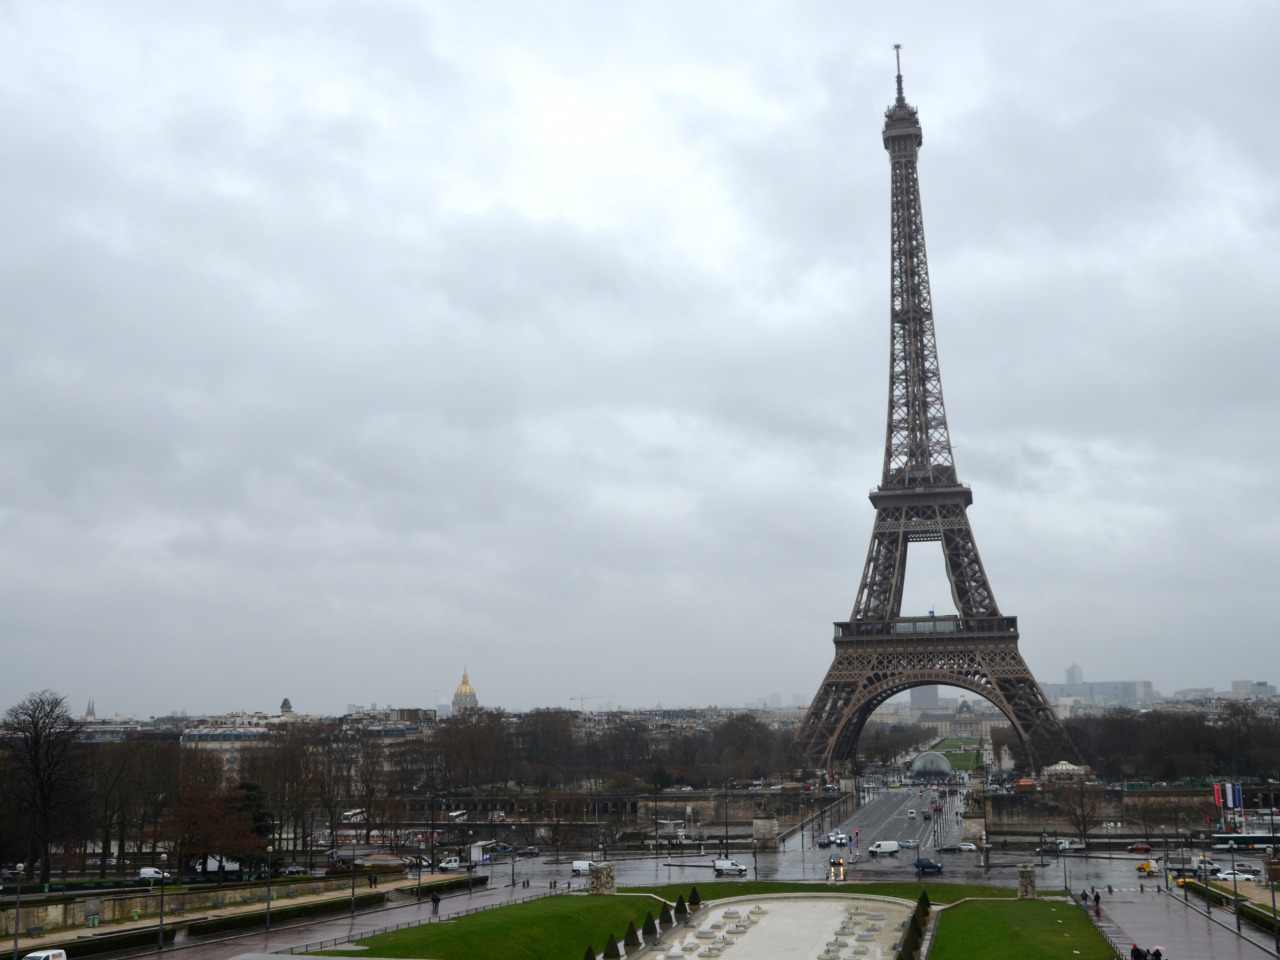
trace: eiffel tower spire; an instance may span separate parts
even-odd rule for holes
[[[797,745],[809,759],[826,767],[855,758],[857,739],[871,712],[891,696],[911,687],[939,683],[961,687],[988,699],[1006,715],[1036,763],[1077,756],[1058,719],[1017,649],[1017,619],[1001,615],[982,565],[967,515],[973,493],[957,479],[943,396],[935,333],[917,162],[923,138],[917,110],[905,101],[899,46],[895,44],[897,97],[886,111],[882,136],[891,167],[890,254],[890,311],[891,355],[887,427],[881,484],[869,495],[877,516],[851,620],[835,624],[836,657],[797,734]],[[903,617],[901,610],[909,544],[940,541],[957,616]]]

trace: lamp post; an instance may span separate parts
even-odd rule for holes
[[[13,960],[18,960],[19,952],[20,905],[21,895],[21,889],[24,879],[25,863],[16,863],[16,870],[18,874],[18,878],[15,908],[14,933]]]
[[[160,895],[160,909],[158,931],[158,941],[157,946],[158,950],[163,950],[164,908],[165,887],[167,859],[167,854],[161,853],[159,858],[160,860],[160,880],[161,884]]]
[[[269,844],[266,848],[267,860],[267,889],[266,912],[266,930],[269,934],[271,927],[271,903],[272,899],[271,895],[272,863],[273,846]]]
[[[1273,846],[1267,846],[1266,851],[1267,858],[1266,871],[1271,892],[1273,912],[1273,933],[1277,953],[1280,954],[1280,923],[1277,919],[1276,912],[1276,900],[1275,889],[1276,879],[1274,867],[1274,859],[1277,849]]]
[[[516,837],[516,832],[515,825],[511,824],[511,839],[509,855],[511,863],[511,885],[514,891],[516,883],[515,873],[516,853],[515,847]]]
[[[351,916],[354,916],[356,909],[356,877],[355,854],[353,849],[351,864],[351,888],[350,911]]]
[[[424,869],[423,858],[424,843],[420,840],[417,845],[418,851],[418,860],[417,864],[418,872],[417,895],[417,901],[421,901],[422,874]]]
[[[724,824],[723,847],[722,857],[728,858],[728,832],[729,802],[730,798],[728,781],[726,781],[725,788]]]
[[[1229,841],[1228,846],[1231,855],[1233,892],[1233,911],[1235,915],[1235,920],[1238,934],[1241,929],[1241,922],[1239,910],[1238,883],[1235,868],[1235,855],[1236,845],[1235,841]],[[1206,876],[1206,887],[1209,879]]]
[[[1171,874],[1169,864],[1167,835],[1165,826],[1162,824],[1160,828],[1162,837],[1164,854],[1163,863],[1163,870],[1166,892],[1169,884],[1171,883]]]

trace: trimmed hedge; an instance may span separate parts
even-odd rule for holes
[[[88,937],[79,937],[68,941],[40,946],[40,950],[53,949],[61,949],[66,951],[68,958],[72,958],[148,946],[154,948],[157,937],[156,930],[140,929],[122,933]],[[172,943],[177,932],[177,927],[167,926],[163,931],[165,943]]]
[[[200,936],[264,924],[266,913],[264,909],[192,922],[186,928],[192,936]],[[350,909],[351,896],[272,908],[272,919],[281,922],[305,917],[339,913]],[[356,909],[383,904],[387,898],[384,892],[368,892],[355,896]]]

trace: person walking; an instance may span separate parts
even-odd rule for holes
[[[433,891],[431,897],[432,911],[433,915],[438,915],[440,903],[441,899],[438,892]]]
[[[1093,897],[1095,916],[1100,916],[1100,893],[1095,890]]]

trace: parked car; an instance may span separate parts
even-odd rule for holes
[[[961,852],[977,852],[977,846],[970,842],[962,842],[957,845]]]
[[[961,848],[959,844],[951,843],[937,847],[937,852],[942,853],[957,853],[961,852]]]
[[[1136,843],[1128,846],[1127,851],[1131,853],[1151,853],[1152,848],[1149,844],[1143,843]]]
[[[308,869],[298,864],[293,864],[280,870],[280,876],[296,876],[307,875]]]
[[[17,882],[24,879],[24,874],[16,869],[5,869],[0,871],[0,882]]]
[[[1228,870],[1217,875],[1216,880],[1223,883],[1254,881],[1254,876],[1237,871]]]
[[[513,849],[511,845],[499,842],[494,844],[493,848],[493,852],[501,854],[511,853]]]
[[[517,855],[521,857],[538,857],[540,854],[540,849],[536,846],[527,846],[519,850]]]
[[[943,871],[942,865],[937,861],[930,859],[918,859],[914,865],[916,870],[919,874],[923,874],[932,872],[940,875]]]

